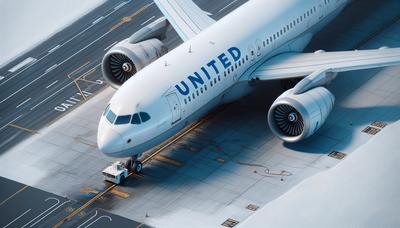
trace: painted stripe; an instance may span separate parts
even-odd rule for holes
[[[46,89],[47,89],[52,86],[58,82],[58,80],[55,81],[47,86],[46,85]]]
[[[141,26],[142,26],[150,21],[156,17],[154,16],[151,17],[142,23],[141,22]]]
[[[48,53],[52,53],[53,52],[59,48],[60,48],[60,45],[59,44],[57,45],[48,51]]]
[[[47,73],[51,71],[57,67],[58,65],[59,64],[54,64],[54,65],[47,69],[46,70],[45,72]]]
[[[104,49],[104,51],[106,51],[111,48],[116,44],[119,42],[117,41],[115,41],[115,42],[111,44]]]
[[[16,108],[18,108],[26,103],[30,100],[32,99],[30,98],[27,99],[19,104],[19,105],[16,106]]]
[[[6,127],[10,124],[22,117],[22,114],[20,115],[11,121],[6,124],[0,128],[0,131]]]
[[[105,18],[103,17],[105,16],[102,16],[100,17],[94,21],[93,20],[92,25],[96,24]]]
[[[219,13],[226,9],[232,5],[239,0],[235,0],[233,1],[218,11]]]
[[[12,73],[13,73],[26,66],[35,62],[38,59],[31,57],[29,57],[27,58],[21,62],[10,69],[8,71]]]

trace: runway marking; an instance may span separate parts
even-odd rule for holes
[[[20,228],[23,228],[29,224],[37,219],[37,221],[30,225],[29,227],[33,227],[45,218],[51,214],[65,204],[69,202],[71,202],[71,200],[64,201],[64,202],[60,204],[60,200],[59,200],[55,198],[48,198],[44,201],[46,201],[50,199],[55,199],[59,201],[54,205],[49,208],[40,214],[23,226]],[[43,215],[45,215],[39,219],[37,218]],[[53,209],[51,208],[56,207]],[[52,211],[49,211],[50,209]],[[48,210],[49,212],[47,213]],[[61,205],[58,205],[59,204]],[[45,214],[46,213],[48,214]]]
[[[90,63],[90,61],[87,61],[87,62],[83,64],[76,69],[71,72],[68,74],[67,75],[68,78],[70,78],[70,76],[84,67]]]
[[[58,65],[59,64],[54,64],[54,65],[47,69],[46,70],[45,72],[47,73],[51,71],[57,67]]]
[[[114,188],[109,192],[115,195],[125,199],[128,198],[129,198],[130,194],[126,192],[124,192],[118,189],[118,188]]]
[[[226,9],[239,0],[235,0],[233,1],[218,11],[219,13]]]
[[[85,101],[87,100],[86,96],[84,95],[78,83],[77,84],[77,80],[72,81],[74,82],[79,92],[82,96]]]
[[[141,26],[142,26],[150,21],[156,17],[154,16],[151,17],[142,23],[141,22]]]
[[[29,57],[27,58],[21,62],[10,69],[8,71],[12,73],[13,73],[26,66],[35,62],[38,59],[31,57]]]
[[[29,185],[26,185],[20,189],[16,192],[1,202],[0,205],[1,206],[9,200],[21,192],[25,190],[28,186]]]
[[[27,99],[19,104],[19,105],[16,106],[16,108],[18,108],[30,100],[32,99],[30,98]]]
[[[58,82],[58,80],[55,81],[47,86],[46,87],[47,90],[49,88]]]
[[[23,216],[30,211],[32,210],[30,209],[28,209],[28,210],[24,212],[24,213],[20,215],[5,226],[2,228],[5,228],[9,226],[13,223],[19,219]]]
[[[168,157],[162,155],[158,155],[154,157],[154,159],[159,161],[167,163],[175,166],[180,167],[182,166],[182,162],[178,161],[179,160],[172,159]]]
[[[91,23],[93,24],[93,25],[98,23],[99,22],[104,19],[104,16],[102,16],[100,17]]]
[[[57,45],[48,51],[48,53],[52,53],[53,52],[59,48],[60,48],[60,45],[59,44]]]
[[[119,42],[117,41],[115,41],[115,42],[111,44],[104,49],[104,51],[106,51],[112,47]],[[1,79],[0,78],[0,80],[1,80]]]
[[[10,125],[8,124],[10,124],[17,120],[24,115],[21,115],[23,114],[20,115],[5,125],[0,128],[0,131],[6,127]],[[0,205],[1,207],[1,203]]]
[[[161,152],[172,144],[176,142],[185,136],[200,125],[204,123],[207,119],[203,118],[196,123],[191,126],[186,130],[159,148],[155,150],[155,152],[143,160],[142,163],[145,164],[150,161],[150,160]],[[61,226],[65,221],[69,221],[77,214],[81,211],[88,207],[90,205],[95,201],[111,190],[117,186],[116,184],[111,184],[108,188],[98,194],[84,204],[53,226],[53,228],[57,228]],[[128,174],[128,178],[129,177],[133,175],[142,177],[140,176],[142,175],[131,172]]]
[[[129,2],[123,2],[121,3],[115,7],[114,6],[114,10],[118,10],[119,9],[128,3]]]
[[[37,107],[42,104],[55,95],[63,90],[67,87],[71,85],[72,84],[74,83],[72,82],[69,83],[60,89],[56,91],[52,94],[37,104],[30,109],[30,110],[34,110]]]
[[[119,22],[110,29],[109,32],[110,32],[125,24],[126,23],[130,22],[135,17],[141,13],[149,7],[155,3],[153,2],[151,3],[146,5],[141,8],[135,12],[128,16],[123,17],[120,22]]]
[[[88,30],[94,26],[92,23],[91,25],[86,28],[72,37],[62,44],[59,46],[61,47],[70,42],[74,39]],[[6,80],[2,83],[0,85],[1,86],[6,83],[13,78],[17,76],[26,70],[28,67],[27,67],[20,71],[16,74],[12,76]],[[34,61],[29,67],[35,65],[38,62],[45,58],[52,53],[47,53],[47,54],[39,59]],[[115,9],[108,14],[103,17],[106,18],[117,11],[120,8],[116,9]],[[129,1],[125,2],[127,3],[131,2]]]
[[[24,131],[25,131],[30,133],[39,134],[39,132],[35,130],[26,128],[23,127],[15,124],[11,124],[7,125]]]

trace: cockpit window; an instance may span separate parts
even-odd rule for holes
[[[109,110],[110,104],[108,104],[104,112],[103,111],[103,116],[107,114],[108,110]]]
[[[113,112],[111,111],[113,110],[109,110],[107,114],[106,115],[107,120],[111,123],[113,123],[116,117],[115,113]]]
[[[150,115],[148,113],[144,112],[140,112],[139,114],[142,122],[146,122],[146,121],[150,120]]]
[[[131,116],[132,115],[122,115],[124,116],[119,116],[116,118],[115,125],[129,124],[128,123],[130,122]]]
[[[132,124],[141,124],[141,121],[139,117],[139,114],[136,113],[132,115],[131,125]]]

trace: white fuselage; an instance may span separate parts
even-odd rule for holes
[[[174,135],[187,125],[193,122],[218,105],[225,102],[229,102],[243,95],[251,89],[246,83],[237,83],[239,79],[249,77],[253,71],[271,57],[284,52],[293,51],[302,51],[310,41],[313,35],[334,18],[344,7],[349,0],[251,0],[194,37],[146,67],[122,85],[111,100],[107,115],[102,117],[99,124],[98,143],[100,150],[110,156],[119,157],[126,157],[141,153],[159,144]],[[109,118],[113,123],[106,119],[110,109],[116,116],[127,116],[135,114],[147,113],[150,119],[138,124],[115,124],[115,118]]]

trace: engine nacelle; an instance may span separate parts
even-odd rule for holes
[[[296,96],[291,89],[285,92],[277,98],[270,108],[268,114],[268,121],[272,132],[278,137],[287,142],[296,142],[306,138],[314,134],[323,124],[333,108],[335,98],[330,91],[323,87],[317,87]]]
[[[112,87],[117,88],[121,86],[125,82],[139,71],[166,53],[167,53],[167,49],[164,45],[160,40],[155,38],[142,41],[138,43],[130,43],[129,38],[122,41],[117,44],[106,53],[103,59],[102,64],[102,69],[104,78],[109,82]]]

